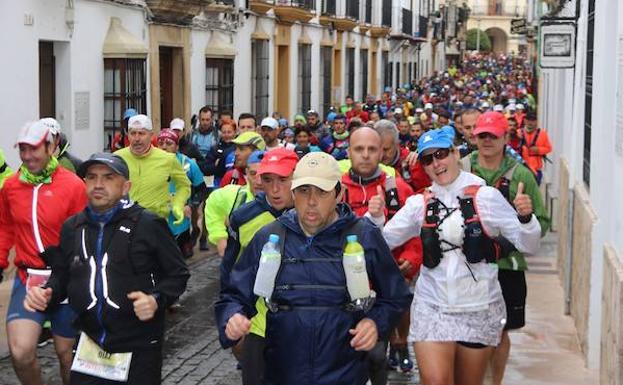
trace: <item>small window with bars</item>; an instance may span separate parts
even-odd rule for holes
[[[234,99],[233,95],[234,89],[233,81],[234,77],[233,72],[233,60],[221,58],[208,58],[206,61],[206,103],[215,113],[220,113],[224,111],[233,111],[234,107]]]
[[[360,52],[360,73],[361,89],[360,100],[365,100],[368,92],[368,50],[363,48]]]
[[[253,40],[252,45],[252,100],[253,112],[260,119],[269,115],[268,107],[269,103],[269,40]]]
[[[311,45],[307,44],[299,44],[298,69],[299,97],[299,112],[305,113],[311,109]]]
[[[355,86],[355,48],[347,48],[346,53],[346,58],[347,80],[347,94],[354,98]]]

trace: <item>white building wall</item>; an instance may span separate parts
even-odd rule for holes
[[[206,49],[213,32],[201,30],[193,30],[190,36],[192,49],[190,57],[190,81],[191,103],[191,114],[198,114],[198,111],[205,105],[206,99],[206,93],[205,89],[206,79]],[[183,117],[186,121],[187,127],[190,127],[190,116],[188,117]],[[166,121],[162,124],[168,124]],[[235,68],[234,75],[235,77]]]
[[[18,152],[13,149],[19,130],[25,122],[39,118],[39,63],[38,44],[40,40],[55,41],[56,67],[57,71],[56,86],[56,113],[60,124],[73,145],[72,152],[83,158],[94,152],[102,150],[104,146],[103,123],[103,66],[102,47],[112,17],[120,18],[124,27],[148,45],[143,9],[88,1],[75,1],[75,22],[73,35],[65,22],[65,0],[52,0],[44,1],[26,0],[3,2],[0,14],[0,46],[8,47],[11,53],[10,60],[3,60],[1,65],[0,82],[5,93],[5,100],[0,105],[0,114],[3,118],[5,135],[0,135],[0,146],[5,152],[8,161],[13,167],[19,164]],[[74,92],[89,92],[89,127],[75,127]],[[33,25],[24,25],[25,15],[31,15],[34,21]]]

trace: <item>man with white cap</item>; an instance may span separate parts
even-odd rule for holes
[[[266,147],[266,151],[270,151],[277,148],[284,147],[289,150],[294,151],[295,146],[291,143],[283,142],[279,139],[279,134],[281,130],[279,124],[277,120],[271,117],[265,117],[261,122],[260,126],[261,132],[260,130],[261,135],[264,140]]]
[[[128,135],[130,142],[130,146],[114,152],[125,160],[129,167],[132,184],[129,194],[130,198],[161,217],[166,219],[171,211],[175,219],[174,224],[180,224],[184,219],[184,208],[191,192],[190,183],[181,165],[177,160],[174,154],[161,150],[151,144],[153,132],[151,119],[145,115],[140,114],[130,118],[128,124]],[[169,190],[169,181],[175,185],[175,195],[171,197]]]
[[[40,121],[46,126],[47,126],[54,137],[55,149],[54,154],[57,158],[60,165],[72,172],[75,174],[82,161],[68,151],[70,146],[66,136],[62,132],[61,127],[57,120],[50,117],[40,119]]]
[[[58,245],[62,223],[71,216],[83,210],[86,205],[85,185],[77,176],[60,166],[53,154],[55,146],[53,134],[47,125],[40,121],[27,124],[20,132],[17,143],[22,164],[17,173],[7,178],[0,193],[0,273],[9,266],[8,256],[11,249],[15,247],[14,263],[17,268],[7,312],[7,337],[13,365],[17,376],[22,384],[42,385],[41,375],[36,353],[37,342],[45,321],[50,320],[55,349],[60,363],[61,377],[65,385],[69,384],[69,377],[75,333],[71,323],[75,317],[68,305],[60,305],[56,310],[45,313],[31,313],[24,308],[23,302],[29,287],[44,284],[49,274],[49,248]]]
[[[230,346],[249,333],[251,326],[250,318],[256,313],[256,301],[265,302],[269,309],[266,315],[265,347],[263,357],[265,365],[264,375],[266,383],[279,384],[350,384],[364,384],[368,375],[363,353],[373,348],[379,336],[385,339],[399,316],[409,306],[410,294],[378,228],[367,219],[357,218],[346,204],[341,203],[341,172],[337,161],[327,153],[315,152],[302,157],[294,171],[291,188],[295,207],[256,233],[234,267],[228,285],[215,307],[221,342],[225,346]],[[354,298],[354,287],[347,283],[347,273],[342,263],[347,235],[350,243],[357,242],[365,260],[364,274],[366,292]],[[263,282],[256,282],[264,265],[260,262],[261,251],[270,238],[274,241],[276,236],[281,256],[281,267],[272,282],[269,296],[256,294],[254,288]],[[370,301],[370,286],[376,294],[375,301]]]
[[[185,123],[183,119],[179,118],[175,118],[170,122],[169,127],[170,129],[176,132],[179,138],[178,147],[178,151],[187,156],[195,160],[198,164],[202,157],[197,146],[189,140],[185,130]]]

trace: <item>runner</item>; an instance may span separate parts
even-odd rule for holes
[[[42,379],[36,352],[38,339],[45,321],[50,320],[55,349],[60,364],[61,378],[64,385],[68,385],[74,340],[76,333],[72,326],[75,315],[68,304],[62,304],[53,311],[45,313],[31,313],[24,308],[23,301],[29,288],[44,283],[49,275],[48,249],[58,244],[62,224],[68,217],[81,211],[86,204],[85,184],[74,174],[59,165],[53,154],[55,147],[54,136],[42,121],[26,124],[20,132],[17,143],[22,164],[17,173],[7,178],[0,193],[0,278],[9,265],[9,251],[15,246],[14,263],[18,270],[14,280],[7,312],[7,338],[13,366],[20,382],[25,385],[42,385]]]

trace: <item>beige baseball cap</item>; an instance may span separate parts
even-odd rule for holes
[[[342,173],[336,160],[330,155],[323,152],[310,152],[299,160],[294,171],[291,189],[293,190],[300,186],[307,185],[315,186],[325,191],[331,191],[336,187],[337,183],[341,181]]]

